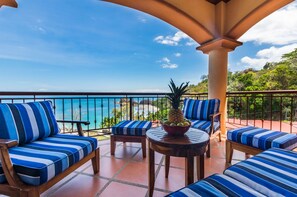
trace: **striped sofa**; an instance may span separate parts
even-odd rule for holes
[[[60,134],[57,122],[54,115],[51,102],[46,101],[34,102],[23,104],[0,104],[0,157],[1,161],[0,172],[0,193],[12,196],[38,196],[43,192],[80,166],[92,158],[94,174],[99,171],[99,147],[95,138],[73,135]],[[73,121],[78,125],[83,124],[88,124],[87,122],[77,121]]]
[[[251,126],[247,126],[245,127],[239,128],[232,130],[227,131],[226,150],[226,163],[231,163],[234,148],[235,149],[244,152],[248,154],[254,155],[259,153],[270,148],[280,148],[284,149],[291,150],[297,147],[297,135],[278,131],[274,131],[262,128]]]
[[[200,100],[190,99],[186,98],[185,100],[184,98],[183,113],[185,118],[191,121],[191,127],[197,129],[201,130],[209,134],[210,137],[214,137],[218,135],[219,137],[219,141],[221,141],[220,122],[220,115],[219,111],[220,105],[220,100],[218,99]],[[208,146],[207,156],[210,157],[210,143]]]
[[[276,148],[272,148],[261,153],[249,159],[240,162],[228,168],[221,174],[215,174],[170,194],[167,196],[174,197],[199,196],[240,196],[244,197],[249,196],[297,196],[297,152],[290,151]]]

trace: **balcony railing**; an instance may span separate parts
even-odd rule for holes
[[[148,120],[156,122],[158,125],[158,121],[167,117],[169,106],[168,100],[165,97],[166,93],[134,93],[122,92],[124,93],[104,92],[99,93],[91,92],[0,92],[0,103],[20,103],[36,101],[51,100],[53,104],[56,118],[60,120],[82,120],[89,121],[90,125],[83,128],[88,131],[88,135],[103,135],[110,132],[109,128],[118,122],[125,119],[138,120]],[[295,132],[297,125],[296,121],[297,117],[297,91],[264,91],[262,92],[228,92],[227,95],[228,100],[227,104],[228,122],[234,124],[247,125],[251,125],[290,132]],[[199,93],[197,94],[188,94],[184,96],[198,99],[207,99],[207,93]],[[70,124],[59,125],[63,132],[74,132],[74,127]]]
[[[244,125],[253,125],[264,128],[283,131],[297,133],[297,90],[282,90],[280,91],[262,91],[240,92],[231,92],[227,93],[228,102],[227,104],[228,122],[230,123]]]

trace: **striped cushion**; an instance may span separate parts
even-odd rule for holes
[[[135,121],[125,120],[127,121],[122,121],[116,125],[112,127],[112,133],[116,135],[124,135],[139,136],[143,136],[145,135],[147,130],[151,128],[152,124],[150,121]]]
[[[236,179],[246,185],[265,195],[270,196],[297,196],[297,153],[291,151],[280,149],[269,149],[247,160],[238,163],[225,170],[224,174]]]
[[[175,192],[168,195],[170,197],[181,197],[208,196],[240,196],[245,197],[250,196],[248,197],[257,196],[265,196],[260,193],[245,185],[240,182],[233,179],[225,175],[218,174],[214,174],[214,175],[208,177],[200,181],[190,185]]]
[[[183,109],[184,117],[188,119],[202,120],[206,120],[210,121],[211,120],[210,115],[213,114],[218,113],[219,111],[220,104],[220,100],[216,99],[204,100],[184,99],[184,107]]]
[[[237,129],[228,131],[227,136],[228,140],[243,144],[264,150],[266,150],[272,147],[278,148],[289,149],[293,149],[293,148],[297,147],[297,135],[295,134],[289,134],[284,132],[276,131],[272,131],[267,129],[259,128],[251,126],[241,128]]]
[[[211,121],[199,120],[190,120],[192,124],[191,123],[191,127],[197,129],[207,132],[209,135],[211,131],[210,132]],[[214,128],[213,127],[213,132],[217,131],[220,127],[220,122],[216,121],[213,126]]]
[[[95,138],[83,137],[71,135],[65,135],[59,134],[52,137],[49,137],[26,144],[23,146],[14,147],[9,149],[9,153],[15,170],[19,176],[22,181],[30,185],[40,185],[48,181],[62,172],[89,154],[97,148],[97,141]],[[2,168],[0,168],[0,184],[6,181]]]
[[[0,139],[13,139],[18,141],[20,145],[27,143],[52,135],[57,134],[59,130],[56,120],[53,113],[52,106],[50,101],[45,101],[41,102],[34,102],[23,104],[8,104],[0,103]]]

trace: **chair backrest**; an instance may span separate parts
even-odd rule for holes
[[[59,130],[53,111],[51,101],[44,101],[40,102],[34,102],[22,104],[21,103],[9,104],[0,103],[0,139],[13,139],[18,141],[20,145],[24,144],[53,135],[58,134]]]
[[[188,119],[197,120],[206,120],[210,121],[210,115],[212,114],[219,113],[220,101],[219,99],[200,100],[190,99],[186,98],[185,100],[184,98],[184,105],[183,109],[184,117]]]

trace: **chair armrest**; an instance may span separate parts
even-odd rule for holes
[[[214,126],[215,118],[218,117],[218,121],[220,121],[221,112],[217,112],[219,113],[212,114],[208,116],[211,118],[211,124],[210,131],[211,129],[210,133],[210,137],[214,132]]]
[[[13,165],[11,161],[8,149],[15,146],[19,144],[18,143],[16,140],[6,139],[0,139],[0,155],[1,165],[5,176],[9,185],[16,187],[18,187],[22,185],[22,183],[20,180],[13,167]]]
[[[75,124],[77,125],[77,129],[78,133],[80,136],[84,136],[83,129],[82,131],[82,126],[81,126],[82,124],[87,125],[91,124],[90,123],[89,121],[84,121],[68,120],[57,120],[57,122],[64,123],[70,123]]]
[[[0,139],[0,148],[10,148],[18,145],[18,144],[17,140],[5,139]]]
[[[214,118],[221,115],[221,112],[217,112],[219,113],[211,114],[209,115],[212,120],[214,120]]]

